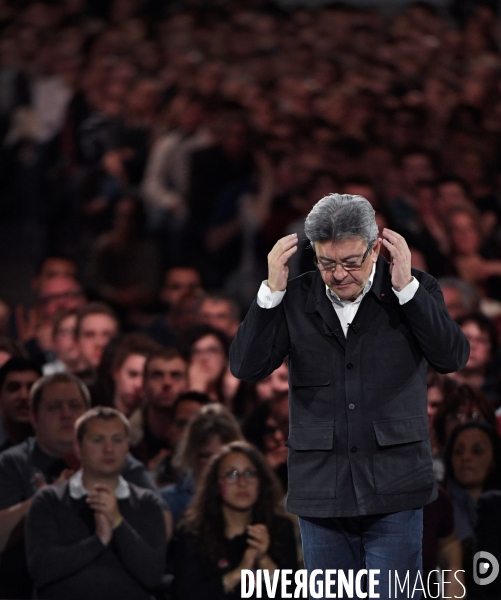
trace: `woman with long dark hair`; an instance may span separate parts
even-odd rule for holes
[[[200,488],[181,528],[175,546],[175,597],[179,600],[216,600],[241,598],[240,584],[242,569],[258,569],[269,570],[271,578],[275,569],[289,568],[295,570],[297,566],[296,542],[292,523],[280,507],[281,497],[280,487],[261,453],[247,442],[235,441],[223,447],[208,466]],[[278,585],[276,598],[280,598]],[[267,597],[263,588],[263,597]]]

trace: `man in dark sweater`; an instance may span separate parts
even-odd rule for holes
[[[123,414],[110,407],[97,407],[86,412],[76,423],[77,448],[82,468],[66,482],[41,489],[34,498],[28,514],[26,526],[28,565],[34,581],[38,598],[62,599],[150,600],[152,591],[160,583],[164,567],[166,544],[166,530],[161,503],[154,493],[129,483],[120,475],[127,459],[130,425]]]
[[[24,543],[24,520],[36,491],[45,485],[64,481],[70,477],[79,464],[73,450],[75,421],[90,407],[90,396],[87,388],[79,378],[67,373],[57,373],[38,380],[31,390],[31,418],[36,434],[23,442],[0,453],[0,541],[0,598],[27,598],[31,596],[32,586],[27,570]],[[127,481],[139,486],[155,490],[156,486],[142,463],[128,455],[122,474]]]

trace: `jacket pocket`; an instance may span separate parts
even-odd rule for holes
[[[292,426],[286,446],[289,448],[288,463],[289,478],[288,497],[298,499],[327,499],[336,497],[336,456],[334,450],[334,424],[307,424],[300,426]]]
[[[294,369],[291,374],[291,382],[293,387],[305,387],[326,386],[330,384],[330,371],[326,369]]]
[[[378,447],[373,457],[374,477],[377,494],[400,494],[417,492],[433,487],[434,481],[432,466],[430,444],[428,440],[428,426],[423,417],[419,415],[418,416],[374,422],[373,426]]]

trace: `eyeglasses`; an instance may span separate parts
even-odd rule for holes
[[[315,255],[314,258],[314,263],[320,271],[325,272],[329,272],[334,273],[337,266],[339,265],[346,271],[355,271],[361,269],[367,257],[372,249],[372,243],[368,245],[368,246],[363,256],[360,260],[352,260],[339,262],[331,261],[330,260],[328,264],[320,259]]]
[[[220,477],[229,484],[234,484],[242,478],[245,482],[250,483],[256,483],[258,480],[258,475],[257,471],[248,469],[247,471],[240,472],[236,469],[223,473]]]

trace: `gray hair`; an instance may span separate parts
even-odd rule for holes
[[[305,223],[305,233],[311,244],[322,241],[342,241],[352,238],[360,238],[370,247],[377,239],[379,231],[375,219],[375,212],[368,200],[362,196],[356,195],[332,193],[326,196],[316,203],[306,218]]]

